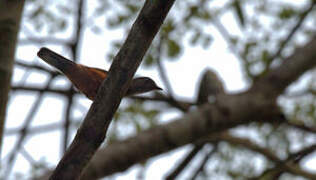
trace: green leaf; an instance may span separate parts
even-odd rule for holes
[[[284,20],[287,19],[291,18],[292,16],[296,15],[296,11],[292,8],[290,7],[286,7],[282,9],[278,14],[279,18]]]
[[[190,8],[190,12],[192,16],[198,16],[198,11],[199,7],[197,6],[193,6]]]
[[[174,30],[175,28],[174,24],[172,20],[167,20],[169,21],[165,22],[162,28],[162,31],[164,35],[168,34]]]
[[[261,54],[261,59],[266,65],[268,63],[270,58],[269,59],[270,56],[268,51],[267,50],[263,50],[263,52]]]
[[[145,57],[144,64],[145,66],[149,66],[153,64],[154,63],[154,59],[152,55],[153,54],[147,54],[146,59]]]
[[[168,49],[168,51],[167,52],[169,57],[173,57],[172,58],[177,56],[178,55],[179,55],[181,49],[179,44],[175,41],[170,39],[168,39],[167,43]]]
[[[134,4],[127,4],[126,7],[131,13],[134,13],[138,11],[139,10],[139,6],[138,6]]]
[[[211,15],[208,11],[204,11],[200,13],[199,17],[204,20],[210,20],[211,19]]]

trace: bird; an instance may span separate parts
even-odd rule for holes
[[[91,67],[86,66],[81,64],[78,64],[68,59],[45,47],[42,47],[37,54],[42,60],[54,67],[62,73],[73,83],[75,87],[89,99],[93,101],[96,97],[99,88],[102,83],[108,76],[108,71],[102,69]],[[129,88],[124,96],[130,96],[138,94],[144,93],[155,90],[162,90],[151,78],[147,77],[138,77],[133,79],[131,83]]]
[[[206,103],[209,102],[209,97],[215,98],[214,97],[220,94],[224,94],[225,93],[225,89],[222,81],[218,75],[212,70],[210,69],[206,69],[203,73],[202,78],[200,82],[200,85],[198,94],[196,102],[198,106]]]

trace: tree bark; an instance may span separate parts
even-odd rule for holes
[[[24,4],[24,0],[0,0],[0,150],[2,144],[4,124],[5,124],[6,111],[6,107],[8,99],[8,94],[10,90],[11,77],[12,75],[16,45],[20,22]]]

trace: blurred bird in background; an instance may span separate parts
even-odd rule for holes
[[[199,90],[196,102],[198,104],[196,105],[201,105],[205,103],[209,102],[210,97],[213,97],[210,99],[216,100],[213,98],[219,94],[224,94],[225,92],[224,86],[222,81],[218,75],[212,70],[210,69],[206,69],[208,70],[205,70],[202,76],[202,78],[200,82]]]
[[[56,53],[49,49],[44,47],[45,48],[41,48],[37,54],[39,57],[47,63],[56,68],[64,74],[74,85],[78,90],[87,96],[90,100],[94,100],[97,94],[99,88],[104,79],[108,76],[108,71],[103,70],[98,68],[94,68],[75,63]],[[147,92],[155,90],[162,90],[151,78],[147,77],[139,77],[134,79],[133,79],[127,92],[124,96],[129,96],[133,95]]]

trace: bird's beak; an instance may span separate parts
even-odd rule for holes
[[[158,86],[157,87],[156,85],[155,90],[164,90]]]

